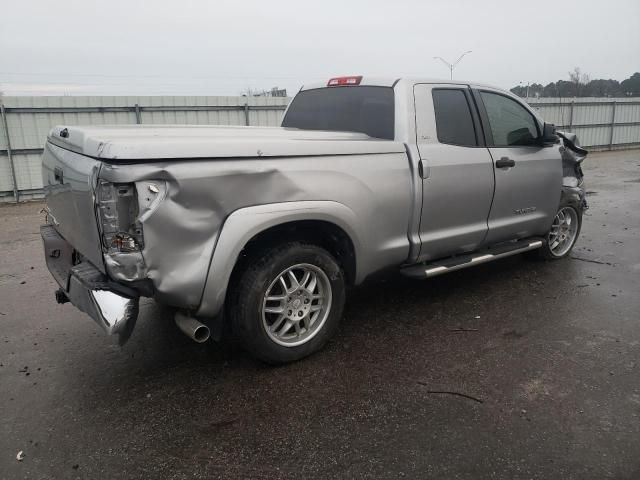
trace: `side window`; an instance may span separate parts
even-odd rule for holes
[[[476,136],[470,108],[465,94],[463,90],[451,89],[434,89],[432,92],[435,115],[438,140],[441,143],[463,146],[477,146]]]
[[[493,138],[494,146],[526,146],[535,145],[539,135],[534,117],[521,105],[517,102],[505,96],[484,91],[480,91],[481,95],[488,117]]]

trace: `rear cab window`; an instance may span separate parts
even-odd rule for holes
[[[433,89],[432,93],[438,141],[445,144],[474,147],[478,145],[477,136],[468,99],[463,90],[459,89]]]
[[[340,86],[303,90],[296,95],[288,109],[282,123],[283,127],[297,128],[308,130],[321,130],[355,132],[363,133],[375,138],[394,140],[395,119],[394,92],[393,87],[373,86]]]

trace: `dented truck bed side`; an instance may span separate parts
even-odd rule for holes
[[[139,202],[150,207],[140,212],[138,219],[145,236],[141,252],[104,255],[105,261],[101,266],[97,229],[88,247],[80,252],[112,278],[126,284],[145,279],[151,284],[151,295],[162,303],[212,316],[218,314],[230,271],[238,254],[238,248],[224,255],[224,266],[218,260],[212,265],[213,253],[220,234],[240,216],[245,220],[252,215],[245,232],[240,232],[236,223],[232,245],[241,248],[249,239],[248,232],[260,233],[252,225],[274,226],[302,216],[291,213],[297,210],[309,219],[321,219],[347,229],[358,249],[356,282],[384,266],[405,262],[409,251],[408,229],[412,205],[410,168],[403,143],[375,140],[360,134],[324,132],[284,132],[280,129],[258,129],[266,139],[253,146],[263,154],[246,158],[241,145],[246,137],[261,138],[250,129],[237,139],[238,150],[243,157],[188,157],[206,154],[197,143],[177,161],[171,159],[136,161],[132,158],[122,158],[123,152],[132,152],[138,143],[137,136],[131,147],[127,140],[128,127],[117,133],[101,131],[102,138],[95,140],[83,129],[83,138],[75,144],[68,142],[76,153],[57,146],[67,144],[57,135],[61,129],[55,129],[44,155],[45,183],[48,189],[47,202],[55,205],[57,182],[52,173],[63,158],[90,165],[92,178],[85,181],[97,187],[100,182],[117,185],[135,183]],[[190,127],[171,127],[168,134],[179,143]],[[209,155],[228,154],[216,151],[215,133],[202,140],[209,143]],[[72,231],[78,228],[70,217],[56,227],[61,231]],[[231,128],[208,127],[198,132],[235,132]],[[265,206],[271,213],[268,225],[264,221],[267,215],[255,206]],[[166,138],[164,156],[172,150]],[[295,143],[300,153],[294,155],[290,143]],[[87,152],[103,156],[92,158],[83,154]],[[158,132],[157,127],[149,127],[152,136]],[[71,128],[67,131],[72,141],[75,133]],[[103,158],[109,152],[116,158]],[[151,185],[160,192],[148,190]]]

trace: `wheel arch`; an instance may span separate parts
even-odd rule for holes
[[[249,259],[262,250],[281,243],[285,240],[290,241],[298,241],[319,246],[331,253],[341,266],[345,273],[347,284],[354,285],[356,274],[356,257],[354,244],[350,236],[338,224],[325,220],[305,220],[290,221],[272,226],[254,235],[243,248],[241,256],[237,260],[232,275],[242,267],[242,258]]]
[[[229,216],[222,227],[211,259],[201,303],[196,315],[204,318],[216,316],[221,310],[226,298],[228,286],[236,267],[241,265],[243,252],[252,252],[260,248],[282,240],[279,236],[293,232],[297,237],[289,237],[285,240],[297,239],[310,242],[323,247],[333,254],[343,267],[349,283],[358,284],[366,274],[362,268],[365,256],[357,216],[350,208],[343,204],[331,201],[304,201],[302,202],[287,202],[249,207],[237,210]],[[315,233],[315,241],[310,241]]]

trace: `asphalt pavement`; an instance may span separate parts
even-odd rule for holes
[[[263,366],[232,343],[195,344],[174,327],[171,311],[144,300],[136,329],[123,349],[71,305],[57,305],[54,298],[55,283],[45,267],[39,231],[41,203],[0,207],[0,479],[86,478],[91,479],[297,478],[580,479],[639,479],[640,472],[640,150],[591,154],[585,164],[589,206],[573,257],[548,264],[518,256],[420,282],[393,275],[357,288],[350,294],[340,331],[324,350],[304,361],[278,368]]]

